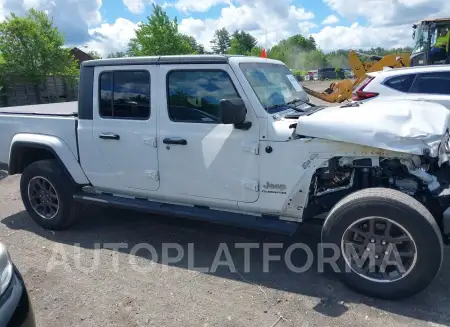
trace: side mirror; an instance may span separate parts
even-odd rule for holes
[[[220,100],[220,109],[219,116],[221,124],[241,124],[245,122],[247,111],[244,101],[240,98],[233,98],[231,99],[224,99]]]

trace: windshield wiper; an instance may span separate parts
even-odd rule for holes
[[[359,107],[360,105],[360,103],[358,102],[350,102],[350,103],[342,105],[341,108],[355,107]]]
[[[285,104],[292,105],[293,105],[299,102],[306,104],[312,107],[315,107],[316,105],[310,102],[303,100],[299,99],[295,99],[293,100],[288,102]]]
[[[299,114],[293,114],[285,115],[284,118],[287,119],[297,119],[301,116],[305,116],[303,115],[309,116],[324,109],[329,108],[326,106],[315,106],[314,108],[310,110],[305,113],[303,114],[305,115]]]
[[[302,109],[300,109],[288,103],[284,103],[286,104],[278,104],[266,107],[266,110],[274,109],[282,107],[286,107],[290,109],[292,109],[299,112],[304,112],[304,110]]]

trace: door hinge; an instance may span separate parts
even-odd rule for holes
[[[155,148],[157,147],[157,142],[156,138],[152,137],[148,138],[144,138],[144,144],[149,145],[150,145]]]
[[[244,188],[247,189],[257,192],[259,192],[259,181],[251,180],[244,180],[243,183]]]
[[[159,172],[155,170],[147,170],[145,173],[147,177],[154,179],[155,181],[159,181]]]
[[[253,155],[258,155],[259,153],[259,142],[252,142],[250,143],[245,143],[243,144],[243,148],[244,152],[249,152],[255,154]]]

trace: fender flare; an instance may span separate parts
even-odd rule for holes
[[[15,134],[11,142],[9,157],[9,170],[10,174],[16,174],[18,169],[17,165],[19,164],[18,155],[20,152],[20,148],[24,147],[41,148],[50,151],[67,171],[75,183],[81,185],[91,184],[90,183],[75,156],[69,147],[67,143],[63,140],[55,136],[25,133]]]

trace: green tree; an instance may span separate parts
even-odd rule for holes
[[[328,66],[329,66],[329,64],[325,55],[321,50],[313,50],[306,53],[305,56],[304,69],[310,70],[311,69],[315,69],[324,68]]]
[[[313,37],[311,36],[308,38],[303,37],[301,34],[297,34],[292,36],[285,40],[280,42],[285,44],[288,46],[296,48],[302,51],[303,52],[307,52],[312,51],[317,49],[316,43]]]
[[[356,49],[355,51],[361,54],[359,57],[362,62],[372,61],[374,59],[370,56],[379,56],[381,57],[389,54],[412,53],[412,49],[411,47],[387,49],[379,47],[378,48],[364,49]],[[348,58],[350,49],[340,49],[326,54],[327,60],[332,67],[336,67],[349,68],[349,62]]]
[[[135,36],[129,43],[128,54],[132,56],[161,55],[166,55],[189,54],[194,52],[194,50],[185,36],[178,32],[178,25],[176,16],[172,21],[160,5],[153,4],[153,11],[152,15],[148,17],[146,23],[141,23],[137,28]]]
[[[349,50],[337,50],[326,54],[326,58],[328,62],[332,67],[336,67],[349,68]]]
[[[287,64],[287,49],[281,45],[280,44],[276,44],[278,45],[273,46],[268,53],[267,56],[272,59],[279,60]]]
[[[198,54],[205,54],[205,50],[203,45],[199,44],[194,37],[185,35],[182,36],[188,41],[190,45],[193,50],[193,53]]]
[[[87,54],[91,56],[94,59],[100,59],[102,58],[101,54],[97,51],[93,50],[89,50]]]
[[[254,46],[251,50],[249,54],[248,54],[249,56],[260,57],[262,53],[263,48],[258,46]]]
[[[13,13],[0,24],[0,50],[4,63],[1,67],[1,73],[7,75],[12,75],[21,76],[29,82],[37,84],[43,80],[46,76],[53,75],[73,75],[77,74],[79,67],[73,56],[71,55],[70,50],[64,47],[65,41],[63,36],[53,24],[53,20],[47,16],[44,12],[30,9],[24,17],[18,17]]]
[[[107,55],[107,58],[122,58],[127,56],[125,52],[119,51],[117,52],[112,52]]]
[[[237,54],[246,55],[250,54],[251,50],[256,46],[257,42],[256,38],[254,37],[250,34],[243,31],[236,30],[232,35],[231,40],[231,45],[229,50],[228,53],[233,54]]]
[[[224,54],[228,52],[229,50],[231,45],[231,41],[229,33],[225,28],[220,29],[216,30],[213,38],[210,42],[212,45],[212,49],[213,53],[220,54]]]
[[[310,35],[308,39],[309,43],[308,41],[309,47],[310,45],[313,49],[317,49],[317,45],[315,39],[311,36]]]
[[[268,56],[270,58],[282,61],[290,68],[300,70],[321,68],[327,65],[327,61],[324,54],[317,46],[313,37],[306,38],[299,34],[297,34],[279,42],[279,43],[270,49]]]

